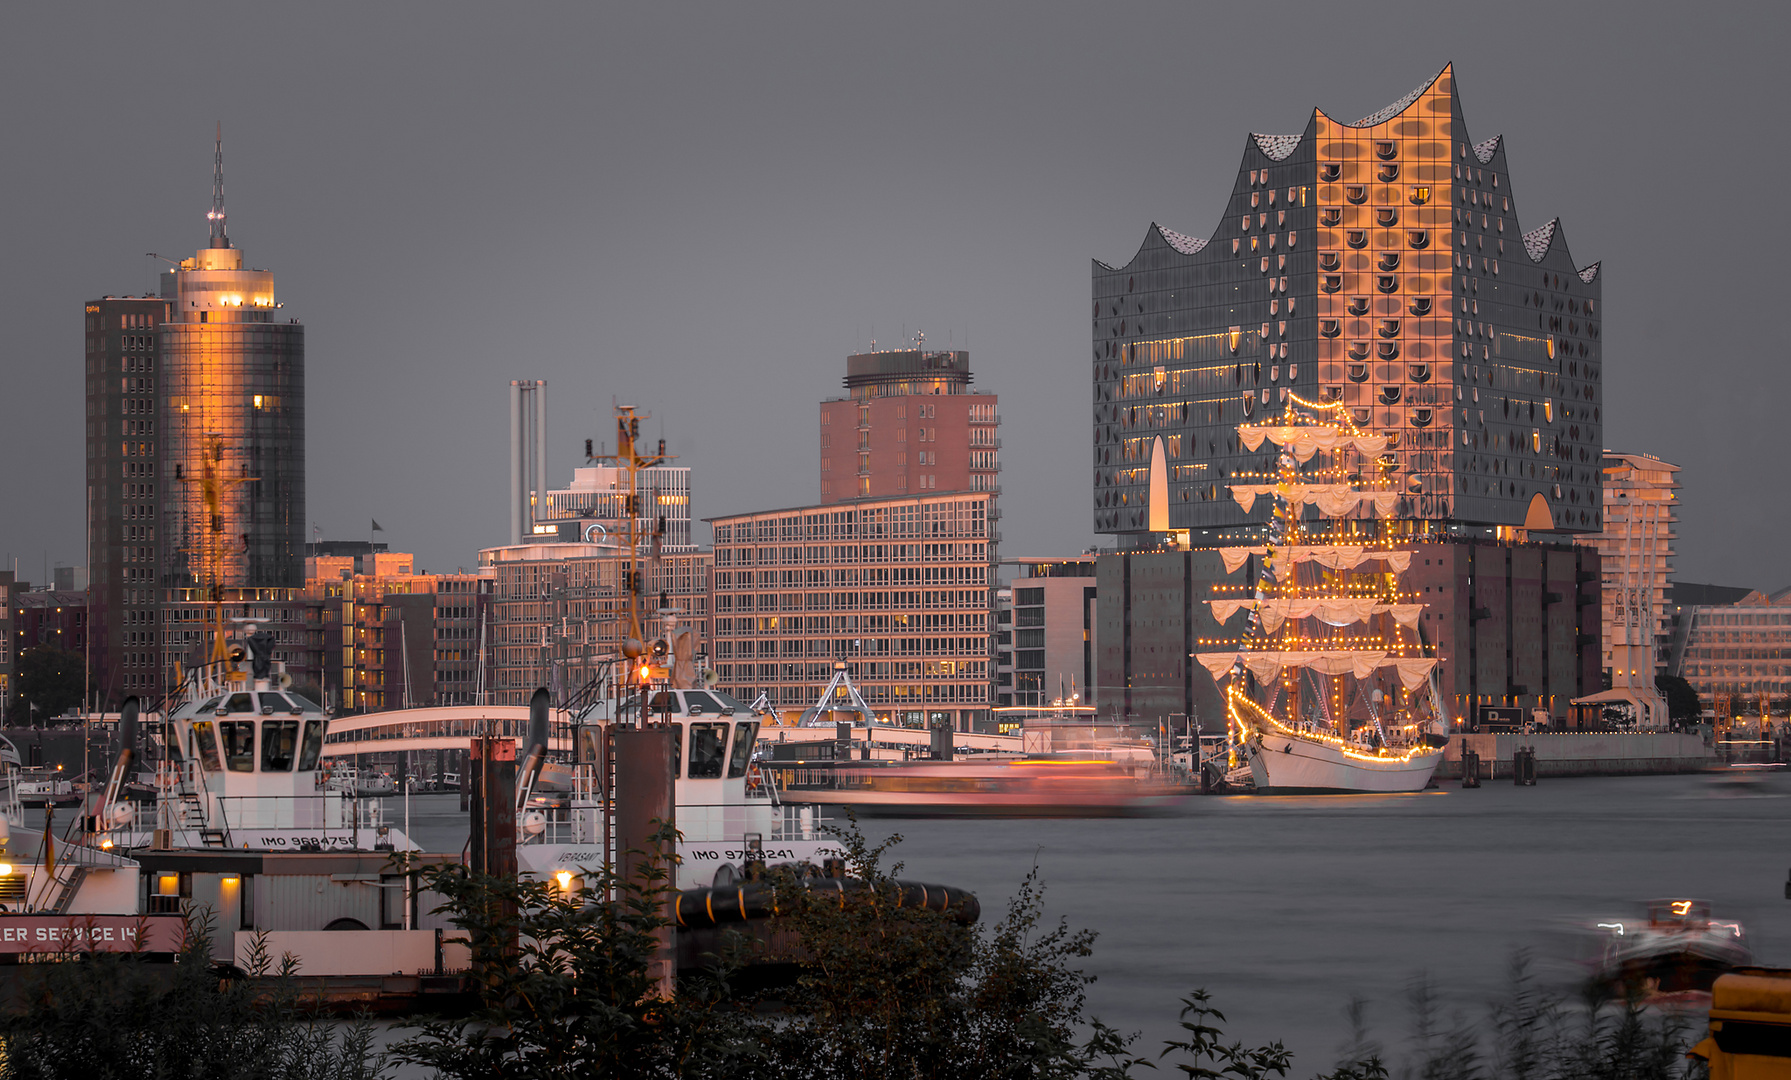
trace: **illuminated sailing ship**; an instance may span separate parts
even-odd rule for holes
[[[1230,485],[1232,495],[1247,512],[1259,497],[1276,500],[1266,545],[1220,549],[1228,574],[1255,560],[1255,583],[1244,590],[1221,587],[1209,605],[1222,626],[1243,614],[1246,623],[1238,637],[1208,641],[1227,648],[1195,653],[1198,660],[1221,686],[1226,700],[1229,744],[1224,752],[1233,766],[1246,767],[1257,792],[1395,793],[1423,790],[1442,756],[1440,731],[1446,730],[1434,653],[1423,642],[1420,623],[1424,607],[1398,585],[1413,553],[1390,549],[1365,517],[1392,515],[1400,494],[1392,485],[1388,437],[1362,430],[1340,403],[1312,403],[1292,394],[1282,424],[1239,424],[1239,439],[1250,452],[1269,442],[1277,449],[1275,472]]]

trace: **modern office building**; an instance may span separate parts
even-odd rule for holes
[[[1771,716],[1782,726],[1791,710],[1791,587],[1770,594],[1755,590],[1735,601],[1689,604],[1680,611],[1682,643],[1679,653],[1679,673],[1698,692],[1705,715],[1720,721],[1739,716]]]
[[[208,245],[162,274],[158,297],[108,297],[86,303],[87,467],[95,653],[93,694],[97,704],[113,704],[129,693],[154,699],[167,690],[175,667],[207,655],[219,617],[256,616],[273,624],[284,641],[303,636],[304,364],[302,326],[279,313],[272,273],[248,267],[227,234],[220,139],[217,145]]]
[[[1602,457],[1604,525],[1598,533],[1576,536],[1576,542],[1596,547],[1601,556],[1604,665],[1614,687],[1634,682],[1652,688],[1655,675],[1665,670],[1669,657],[1668,598],[1673,586],[1673,564],[1679,467],[1649,455],[1607,452]]]
[[[1233,192],[1216,227],[1204,239],[1154,225],[1127,264],[1093,264],[1093,519],[1096,532],[1112,534],[1121,552],[1100,559],[1097,698],[1102,713],[1144,722],[1187,711],[1223,728],[1223,712],[1211,679],[1187,658],[1201,641],[1226,638],[1204,603],[1231,579],[1216,548],[1263,541],[1276,506],[1274,499],[1234,500],[1229,485],[1276,472],[1274,446],[1242,442],[1239,424],[1272,424],[1301,406],[1344,410],[1355,424],[1390,438],[1386,454],[1399,495],[1390,513],[1363,505],[1343,517],[1355,538],[1394,542],[1414,553],[1407,584],[1428,607],[1423,632],[1442,658],[1442,697],[1457,717],[1487,706],[1544,708],[1564,720],[1575,697],[1600,691],[1598,602],[1584,575],[1597,573],[1597,551],[1570,541],[1603,528],[1601,290],[1598,264],[1577,265],[1558,220],[1522,229],[1502,137],[1474,141],[1466,128],[1451,67],[1382,110],[1349,124],[1315,110],[1299,135],[1249,135]]]
[[[307,558],[306,602],[312,610],[322,659],[320,690],[325,699],[345,712],[370,712],[409,706],[478,704],[491,683],[492,651],[489,647],[491,576],[477,573],[418,573],[412,554],[383,551],[354,555],[326,555]]]
[[[160,328],[168,320],[173,302],[163,297],[105,297],[85,303],[86,460],[90,615],[94,619],[89,693],[95,705],[114,704],[131,693],[156,698],[163,690],[161,607],[164,498],[169,494],[168,477],[161,464],[163,362]]]
[[[919,348],[858,354],[848,357],[847,396],[820,403],[820,479],[822,504],[862,498],[893,498],[936,491],[994,491],[998,489],[999,455],[997,396],[971,392],[972,376],[966,351],[929,351]]]
[[[1232,195],[1215,228],[1204,238],[1152,225],[1136,255],[1122,265],[1093,264],[1093,515],[1096,532],[1115,535],[1122,547],[1149,547],[1151,531],[1184,530],[1222,542],[1259,536],[1271,511],[1266,499],[1245,511],[1225,489],[1234,474],[1264,470],[1265,454],[1238,443],[1237,424],[1280,418],[1295,398],[1346,405],[1358,424],[1392,436],[1402,496],[1387,528],[1413,536],[1448,530],[1457,524],[1588,533],[1602,527],[1599,466],[1602,424],[1602,316],[1598,264],[1576,265],[1558,219],[1522,229],[1502,136],[1474,142],[1464,121],[1451,68],[1375,114],[1344,124],[1316,109],[1299,135],[1249,135]],[[1153,466],[1167,472],[1158,530],[1147,508]]]
[[[1090,688],[1094,680],[1094,628],[1096,612],[1096,558],[1091,555],[1058,559],[1026,557],[1002,560],[997,573],[1006,582],[996,596],[995,691],[997,706],[1039,710],[1057,703],[1089,703],[1093,700]]]
[[[548,490],[534,512],[532,531],[536,541],[597,542],[626,537],[628,525],[626,469],[609,464],[577,468],[569,488]],[[656,540],[661,552],[691,552],[697,549],[692,540],[690,468],[681,466],[657,466],[637,469],[635,483],[638,510],[637,529],[649,546]]]
[[[713,665],[723,689],[749,703],[762,692],[777,709],[797,713],[816,703],[843,660],[880,721],[908,726],[950,725],[957,730],[983,730],[990,721],[991,608],[999,538],[994,494],[987,492],[944,493],[892,498],[869,498],[714,518]]]
[[[486,626],[491,668],[489,704],[526,704],[536,687],[547,687],[563,702],[600,677],[610,674],[627,636],[630,604],[626,550],[612,539],[584,542],[550,541],[485,549],[479,555],[480,574],[490,579],[490,615]],[[711,554],[697,551],[662,553],[656,559],[643,549],[634,563],[639,576],[637,605],[643,619],[642,632],[650,638],[663,628],[658,612],[675,612],[679,629],[689,633],[689,651],[694,667],[708,651]]]

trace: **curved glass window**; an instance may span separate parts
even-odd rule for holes
[[[1377,356],[1383,360],[1394,360],[1399,356],[1400,348],[1398,341],[1384,341],[1377,344]]]
[[[688,774],[689,779],[720,779],[722,775],[729,724],[724,723],[691,723],[690,729],[689,764]]]
[[[1366,230],[1349,230],[1346,235],[1346,242],[1349,247],[1358,249],[1366,246],[1367,240],[1367,234]]]
[[[1350,364],[1348,368],[1348,376],[1351,381],[1359,383],[1365,381],[1368,377],[1369,372],[1366,364]]]
[[[255,723],[251,721],[222,721],[219,725],[226,768],[231,771],[253,772],[255,768]]]
[[[1381,293],[1388,294],[1395,292],[1398,288],[1398,280],[1397,276],[1390,274],[1384,274],[1377,277],[1377,288]]]
[[[750,763],[751,755],[755,744],[758,725],[756,721],[743,721],[735,726],[734,740],[730,756],[727,775],[729,779],[736,779],[744,776]]]
[[[211,721],[200,721],[193,724],[194,745],[195,754],[207,771],[219,771],[221,767],[215,728]]]
[[[1433,415],[1433,410],[1425,408],[1412,409],[1411,420],[1412,425],[1418,427],[1428,426],[1432,423]]]
[[[1367,190],[1365,186],[1359,185],[1351,185],[1345,187],[1345,199],[1352,204],[1361,204],[1365,202],[1367,197]]]
[[[1421,316],[1429,314],[1432,309],[1432,299],[1428,297],[1416,297],[1409,303],[1408,311],[1415,316]]]
[[[1342,278],[1340,274],[1329,274],[1323,276],[1321,280],[1321,286],[1324,292],[1329,293],[1335,293],[1341,290],[1342,282]]]
[[[1321,270],[1328,271],[1336,271],[1340,269],[1340,254],[1336,252],[1324,252],[1319,255],[1319,265]]]
[[[1399,166],[1396,164],[1383,164],[1377,171],[1377,176],[1380,181],[1384,183],[1391,183],[1397,181],[1399,174]]]
[[[1400,387],[1391,385],[1383,387],[1380,394],[1380,403],[1389,405],[1396,404],[1400,401],[1402,392]]]
[[[1321,182],[1335,182],[1341,177],[1341,167],[1339,162],[1325,162],[1319,166],[1318,175]]]
[[[1420,250],[1429,247],[1429,235],[1427,230],[1407,230],[1407,236],[1408,246],[1414,249]]]
[[[1395,159],[1397,153],[1397,146],[1395,142],[1387,140],[1382,140],[1375,143],[1376,156],[1384,161]]]
[[[1376,209],[1376,224],[1384,228],[1396,226],[1399,220],[1397,208],[1384,207]]]
[[[1369,300],[1365,297],[1352,297],[1347,306],[1347,310],[1350,315],[1359,317],[1365,315],[1369,310]]]
[[[1408,366],[1408,377],[1412,382],[1424,383],[1430,381],[1431,375],[1429,364],[1413,364]]]
[[[1397,336],[1402,328],[1400,319],[1381,319],[1377,331],[1382,338],[1392,338]]]
[[[1348,348],[1348,355],[1353,359],[1366,359],[1369,354],[1369,345],[1365,342],[1358,341],[1352,342]]]
[[[1319,220],[1320,225],[1326,227],[1335,227],[1341,223],[1341,208],[1333,207],[1329,207],[1320,209]]]
[[[262,724],[261,772],[292,772],[295,763],[300,723],[295,720],[270,720]]]
[[[1398,252],[1383,252],[1379,257],[1378,266],[1381,271],[1393,271],[1398,269],[1401,257]]]
[[[299,756],[297,767],[299,771],[311,771],[317,768],[324,742],[327,724],[322,721],[311,721],[305,725],[303,742]]]
[[[1322,337],[1331,338],[1339,336],[1340,332],[1340,321],[1333,319],[1324,319],[1320,321],[1320,333]]]

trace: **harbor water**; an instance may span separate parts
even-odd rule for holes
[[[1703,775],[1562,779],[1522,788],[1506,782],[1389,797],[1199,798],[1177,816],[1112,820],[876,820],[863,823],[867,837],[903,836],[893,856],[906,862],[905,876],[974,889],[991,921],[1035,862],[1040,869],[1049,916],[1101,934],[1085,968],[1099,979],[1089,990],[1090,1012],[1122,1030],[1142,1032],[1138,1048],[1152,1055],[1174,1031],[1180,996],[1205,987],[1228,1018],[1227,1035],[1253,1044],[1281,1038],[1296,1054],[1295,1076],[1327,1067],[1352,1034],[1345,1008],[1352,997],[1363,998],[1372,1035],[1395,1053],[1410,1032],[1403,995],[1410,980],[1425,973],[1451,1006],[1478,1021],[1501,988],[1513,949],[1531,949],[1539,976],[1565,989],[1581,970],[1571,960],[1594,922],[1639,918],[1646,899],[1685,896],[1711,900],[1717,918],[1741,921],[1761,962],[1791,965],[1791,904],[1783,893],[1791,852],[1791,776],[1741,785]],[[454,795],[412,798],[412,835],[429,850],[461,850],[467,830]],[[397,818],[404,800],[386,804]]]

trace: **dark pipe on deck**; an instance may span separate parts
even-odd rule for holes
[[[791,913],[778,908],[776,888],[768,882],[739,881],[721,886],[682,890],[674,897],[673,919],[679,927],[696,929],[735,924]],[[952,914],[953,919],[968,926],[980,918],[980,905],[974,893],[954,887],[895,879],[897,906]],[[836,896],[842,909],[848,894],[862,892],[868,887],[863,880],[854,878],[802,877],[794,883],[810,893]]]
[[[541,770],[548,745],[550,696],[546,688],[538,688],[532,695],[529,706],[529,722],[524,743],[524,752],[516,790],[516,810],[525,809]]]
[[[138,732],[139,698],[133,695],[125,699],[121,706],[118,729],[120,741],[119,755],[116,760],[99,809],[101,828],[109,831],[114,824],[111,819],[114,806],[119,804],[123,796],[123,790],[134,755]]]

